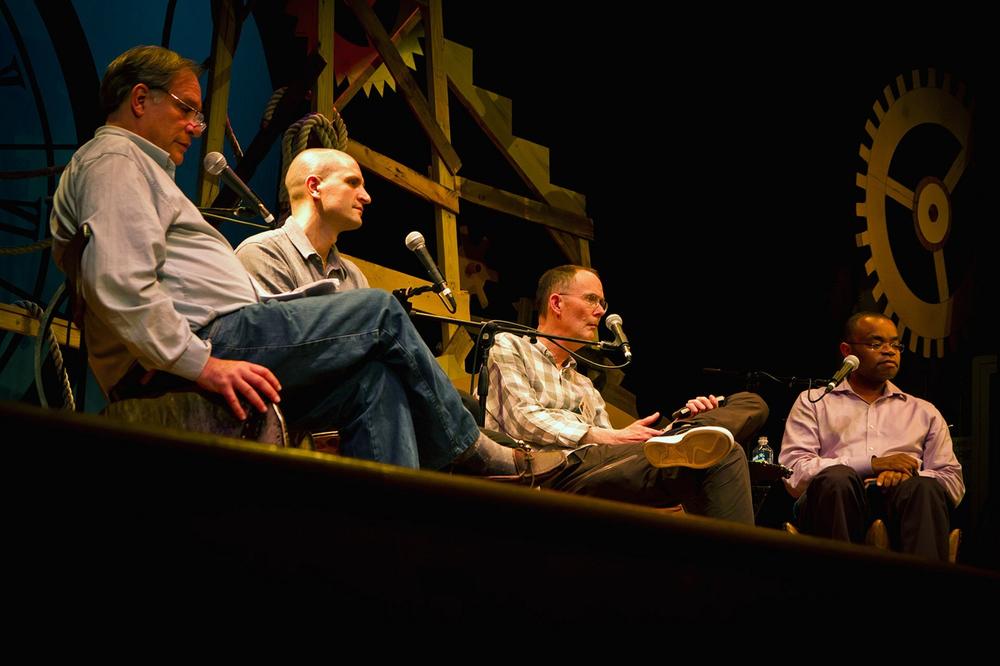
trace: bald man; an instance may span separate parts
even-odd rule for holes
[[[334,149],[308,149],[297,155],[289,166],[285,180],[292,213],[282,227],[249,237],[236,248],[237,256],[251,274],[265,290],[271,293],[287,292],[317,280],[333,278],[338,281],[338,291],[369,287],[367,279],[354,263],[340,256],[336,244],[340,233],[361,227],[364,207],[372,201],[364,187],[364,179],[357,163],[350,155]]]

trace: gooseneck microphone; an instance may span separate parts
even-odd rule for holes
[[[275,219],[261,201],[236,173],[228,166],[226,158],[219,152],[211,152],[204,157],[203,164],[206,172],[213,176],[219,176],[226,185],[235,192],[245,201],[257,207],[262,218],[269,224],[273,226]]]
[[[611,314],[606,317],[605,322],[606,327],[615,335],[615,343],[622,349],[624,356],[627,361],[631,361],[632,355],[629,342],[623,330],[622,323],[622,318],[616,314]]]
[[[845,357],[841,367],[826,385],[824,395],[830,392],[853,371],[859,366],[859,359],[853,354]]]
[[[428,252],[423,235],[417,231],[412,231],[406,237],[405,241],[406,247],[415,254],[423,266],[434,286],[434,290],[442,299],[446,299],[451,311],[455,312],[457,308],[456,300],[434,261]]]

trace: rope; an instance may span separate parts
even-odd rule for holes
[[[6,248],[0,248],[0,255],[14,255],[25,254],[50,247],[52,243],[52,238],[48,238],[25,246],[18,246]]]
[[[47,341],[50,349],[57,376],[61,381],[63,408],[69,411],[76,411],[76,406],[71,385],[65,366],[60,346],[58,341],[50,326],[44,331],[40,330],[36,346],[40,347]],[[30,301],[22,300],[15,303],[29,312],[30,315],[44,324],[45,312],[39,305]],[[41,379],[40,366],[45,353],[36,354],[36,387],[42,407],[48,407]],[[62,294],[57,294],[55,298]]]
[[[282,162],[281,185],[279,195],[280,204],[283,209],[288,209],[288,195],[284,183],[288,167],[295,156],[309,147],[310,139],[315,138],[321,147],[342,150],[346,149],[348,141],[348,134],[345,122],[334,106],[330,118],[320,113],[310,113],[289,126],[282,138]]]
[[[66,167],[64,164],[57,166],[51,166],[33,170],[15,171],[6,171],[0,172],[0,180],[6,180],[21,179],[44,176],[49,176],[57,174],[63,171]]]

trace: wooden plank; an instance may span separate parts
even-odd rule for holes
[[[341,253],[356,264],[368,280],[371,287],[391,291],[402,288],[430,285],[429,281],[352,256]],[[416,310],[438,315],[469,320],[469,293],[465,291],[453,290],[457,305],[457,312],[453,314],[449,312],[436,294],[428,292],[415,297],[410,300]]]
[[[427,86],[431,108],[436,122],[441,128],[446,139],[451,140],[448,96],[447,75],[442,63],[444,47],[442,8],[442,0],[431,0],[422,12],[426,29]],[[457,219],[454,212],[436,205],[434,211],[438,265],[452,290],[457,291],[461,286],[461,272],[459,256]],[[456,191],[455,176],[448,171],[440,158],[431,153],[431,178],[450,191]],[[449,341],[448,349],[461,328],[443,324],[442,331],[443,339]]]
[[[207,127],[201,138],[201,153],[202,161],[209,152],[222,152],[224,144],[233,57],[235,48],[238,25],[233,0],[223,0],[212,5],[217,9],[214,23],[213,38],[210,59],[212,66],[208,83],[208,93],[205,102]],[[202,207],[209,206],[219,193],[218,178],[210,176],[202,170],[198,186],[197,199]]]
[[[365,0],[345,0],[354,12],[372,43],[381,56],[389,71],[397,83],[398,90],[409,107],[437,153],[443,160],[450,172],[455,175],[461,167],[461,159],[434,119],[427,102],[382,24]]]
[[[335,95],[334,28],[335,0],[317,0],[318,4],[317,8],[318,20],[317,30],[318,38],[318,51],[326,63],[326,67],[317,77],[313,102],[313,110],[330,117]]]
[[[491,140],[525,184],[538,198],[582,216],[586,214],[585,198],[581,194],[553,185],[550,181],[548,148],[514,136],[512,132],[512,105],[509,99],[475,86],[472,80],[472,50],[445,39],[445,66],[448,72],[450,88],[483,131]],[[589,266],[589,247],[585,241],[554,229],[547,229],[550,236],[571,263]]]
[[[341,112],[355,95],[362,90],[365,84],[377,70],[382,63],[381,56],[375,52],[362,59],[358,66],[367,62],[364,70],[359,74],[354,76],[353,80],[349,80],[347,88],[336,98],[334,105]],[[392,35],[392,41],[396,43],[405,38],[413,28],[420,24],[421,16],[418,6],[414,6],[410,15],[402,22],[400,26]]]
[[[459,198],[458,193],[443,186],[410,168],[349,138],[345,151],[357,160],[360,165],[402,188],[430,202],[443,207],[454,213],[459,212]]]
[[[580,238],[594,239],[593,221],[588,218],[515,194],[465,178],[458,177],[457,181],[461,198],[471,202],[564,232]]]
[[[17,306],[0,303],[0,329],[10,331],[30,337],[37,337],[39,328],[39,321],[26,310]],[[66,346],[67,334],[66,328],[67,324],[66,320],[54,317],[51,327],[60,345]],[[71,325],[68,347],[79,349],[80,344],[80,331],[75,325]]]

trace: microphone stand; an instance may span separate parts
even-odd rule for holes
[[[209,223],[218,228],[218,223],[223,222],[228,222],[247,226],[258,229],[270,230],[276,227],[266,223],[263,224],[236,217],[245,211],[251,211],[254,216],[259,215],[254,211],[246,207],[241,206],[234,208],[223,208],[201,207],[198,210]]]
[[[496,334],[502,332],[512,333],[522,336],[529,336],[531,342],[535,343],[539,337],[559,341],[577,343],[587,346],[597,346],[603,350],[619,349],[620,345],[613,342],[586,340],[543,333],[534,328],[502,321],[492,320],[477,322],[432,314],[414,310],[408,300],[411,296],[433,290],[433,286],[424,286],[414,288],[396,289],[392,293],[401,303],[411,318],[416,317],[449,324],[473,327],[477,329],[477,350],[476,354],[479,359],[478,366],[474,364],[472,374],[478,373],[477,391],[480,405],[480,426],[484,426],[489,385],[488,373],[482,371],[487,365],[489,351],[494,343]]]

